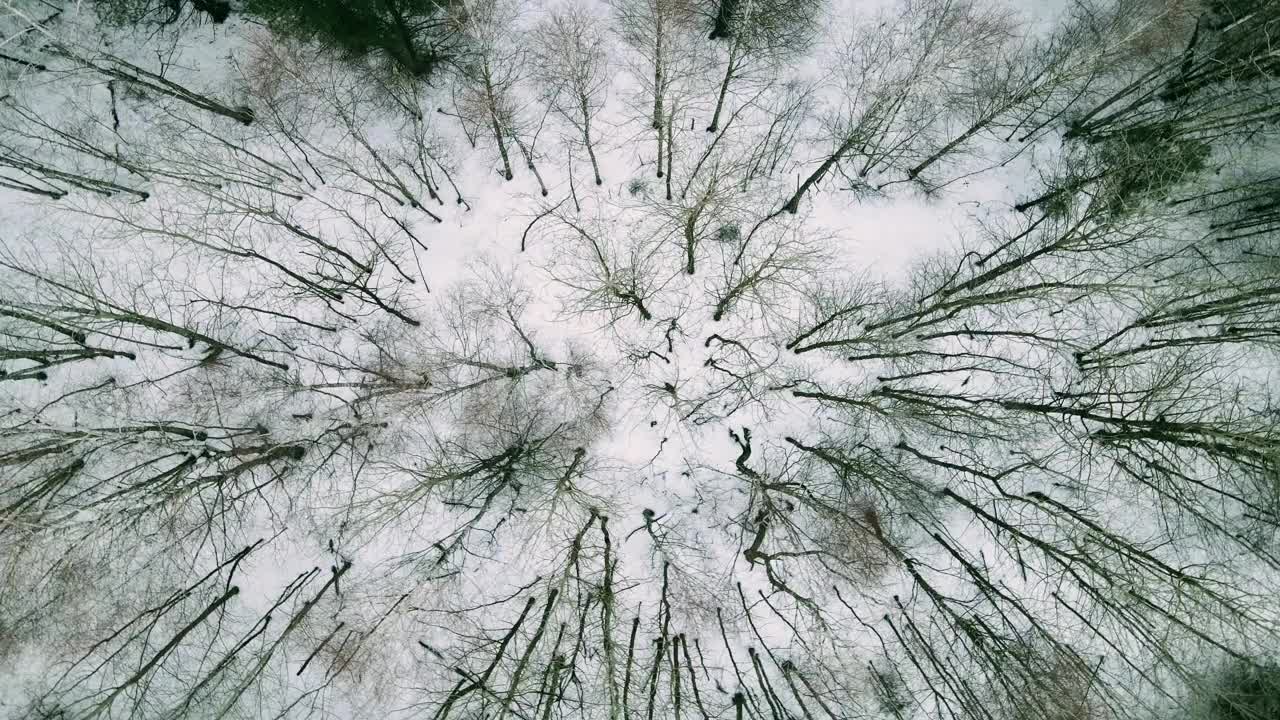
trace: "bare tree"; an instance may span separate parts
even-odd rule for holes
[[[736,158],[727,157],[712,144],[708,147],[690,172],[678,199],[666,198],[667,202],[655,204],[650,213],[655,221],[652,232],[656,235],[664,238],[678,249],[679,263],[686,275],[695,275],[699,256],[705,255],[705,245],[712,243],[732,243],[740,239],[742,225],[746,224],[752,213],[746,196],[740,192],[735,182],[740,165]]]
[[[602,20],[581,5],[572,4],[561,8],[552,9],[536,31],[538,46],[534,54],[538,77],[545,89],[549,104],[576,132],[591,161],[596,186],[603,184],[592,135],[592,122],[607,101],[610,78],[610,68],[605,36],[598,30]]]
[[[744,189],[760,176],[770,177],[790,161],[812,108],[814,87],[810,82],[788,81],[781,86],[776,93],[768,93],[762,103],[769,120],[762,133],[758,128],[747,144],[753,149],[742,172],[741,184]]]
[[[92,74],[127,84],[141,91],[180,102],[248,125],[254,121],[254,110],[246,106],[232,106],[206,93],[192,89],[167,77],[162,59],[158,71],[147,69],[102,48],[85,47],[51,30],[52,23],[61,13],[60,9],[47,17],[40,16],[53,6],[48,4],[26,3],[19,0],[7,0],[0,7],[0,17],[5,23],[11,39],[28,35],[39,38],[43,43],[42,52],[48,53],[50,57],[65,60],[71,65],[56,68],[60,73],[77,74]]]
[[[953,103],[957,130],[938,148],[907,170],[907,177],[914,179],[940,161],[959,152],[985,134],[1003,142],[1015,138],[1022,144],[1049,130],[1052,116],[1088,89],[1091,83],[1110,72],[1108,65],[1117,59],[1112,39],[1124,33],[1129,19],[1124,16],[1134,11],[1129,3],[1118,2],[1106,7],[1080,6],[1054,28],[1048,36],[1015,42],[1006,37],[965,67],[958,78]]]
[[[651,73],[641,76],[652,106],[651,121],[653,129],[660,129],[665,122],[667,111],[665,107],[667,94],[678,73],[692,18],[691,7],[683,0],[627,0],[613,5],[623,38],[645,60]]]
[[[775,70],[791,57],[805,53],[817,30],[816,26],[822,6],[820,2],[774,2],[770,0],[727,0],[719,3],[711,39],[725,38],[727,48],[727,59],[714,110],[706,131],[716,133],[732,82]]]
[[[1228,687],[1264,685],[1279,641],[1280,401],[1269,381],[1280,331],[1271,3],[1104,1],[1073,5],[1053,27],[1021,27],[989,2],[904,0],[846,27],[818,27],[816,3],[619,1],[607,23],[579,5],[548,7],[540,25],[523,16],[527,3],[477,2],[447,16],[472,49],[441,88],[304,43],[255,33],[229,91],[214,82],[223,48],[241,48],[238,24],[198,38],[187,25],[131,34],[45,0],[0,0],[0,195],[8,224],[0,264],[0,714],[48,718],[349,717],[839,720],[848,717],[959,720],[1135,720],[1208,712]],[[790,216],[837,181],[956,223],[898,274],[866,263],[842,234],[891,219],[866,205],[856,215]],[[541,186],[539,136],[560,123],[556,162],[585,153],[597,183],[623,164],[660,179],[582,193],[575,183],[546,202],[494,181],[470,188],[490,138],[506,179],[517,152]],[[768,202],[800,159],[818,157],[782,205]],[[253,123],[235,118],[238,92],[251,99]]]
[[[823,254],[821,240],[802,235],[794,230],[779,226],[777,230],[760,233],[756,237],[728,234],[717,242],[718,272],[711,289],[713,301],[712,318],[716,321],[723,319],[731,310],[753,306],[758,309],[770,308],[772,298],[798,286],[821,266]]]
[[[507,0],[482,0],[469,7],[465,22],[465,31],[473,50],[464,63],[462,75],[463,89],[458,112],[465,116],[483,118],[491,133],[501,159],[503,179],[512,180],[513,172],[507,143],[517,125],[518,101],[514,94],[516,85],[526,73],[523,60],[524,52],[514,44],[513,34],[518,8]]]
[[[955,73],[995,47],[1012,31],[1003,12],[967,3],[922,1],[910,3],[902,13],[863,21],[845,41],[838,54],[839,82],[836,104],[826,110],[822,121],[824,138],[831,149],[782,207],[791,214],[798,213],[800,200],[833,170],[844,173],[856,184],[878,168],[892,166],[914,154],[928,138],[949,97],[955,92]]]
[[[555,216],[557,221],[555,246],[568,249],[568,261],[558,260],[547,270],[570,293],[564,309],[577,313],[604,313],[612,324],[634,312],[645,322],[654,320],[652,304],[664,285],[659,242],[640,234],[631,233],[604,219],[593,221],[560,213]]]

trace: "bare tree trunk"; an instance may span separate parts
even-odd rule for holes
[[[509,181],[514,177],[507,148],[503,136],[502,124],[499,119],[498,114],[497,101],[493,89],[491,72],[486,58],[483,69],[483,78],[491,125],[503,164],[504,178]]]
[[[709,132],[716,132],[719,127],[719,121],[727,94],[727,92],[735,70],[735,65],[738,59],[739,43],[736,41],[731,44],[728,62],[723,80],[720,89],[716,105],[710,125],[705,129]]]
[[[689,216],[686,221],[684,230],[686,262],[685,271],[687,275],[695,275],[696,228],[696,224],[701,214],[703,205],[699,205]]]
[[[925,160],[908,170],[908,178],[913,180],[923,171],[940,160],[986,127],[994,116],[992,115],[980,120],[954,139],[949,142]]]
[[[570,189],[575,208],[575,212],[581,212],[580,204],[576,192],[576,188],[573,171],[572,152],[571,148],[567,148],[568,160],[567,169],[568,169]]]
[[[662,126],[664,83],[664,55],[665,51],[664,34],[664,23],[660,8],[655,14],[655,34],[654,79],[654,102],[652,122],[652,127],[660,131]]]
[[[660,123],[655,126],[657,133],[657,148],[656,167],[657,165],[656,177],[660,179],[664,176],[663,153],[663,125]]]
[[[54,46],[53,52],[73,60],[104,75],[136,84],[159,94],[176,99],[201,109],[233,119],[246,125],[251,125],[256,116],[252,108],[245,106],[231,107],[205,95],[194,92],[157,74],[150,72],[119,58],[109,55],[103,56],[108,64],[99,64],[74,52],[68,47],[59,44]]]
[[[825,176],[828,171],[837,163],[852,149],[856,142],[857,137],[850,137],[807,178],[802,182],[800,186],[790,199],[784,204],[783,209],[790,214],[798,213],[799,204],[804,195]]]
[[[673,161],[674,151],[674,138],[673,140],[674,117],[677,109],[673,108],[667,120],[667,159],[666,182],[666,201],[672,201],[672,190]]]
[[[513,139],[526,161],[527,168],[532,171],[539,185],[541,194],[544,197],[548,195],[548,191],[535,164],[530,150],[517,136],[513,134]]]
[[[587,101],[585,97],[579,98],[583,116],[583,139],[592,165],[595,182],[598,187],[603,184],[590,133],[590,122],[591,118]]]

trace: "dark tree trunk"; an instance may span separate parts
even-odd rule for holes
[[[844,141],[811,175],[802,182],[793,195],[784,205],[783,209],[787,212],[794,215],[798,212],[800,202],[804,195],[825,176],[828,171],[842,159],[853,147],[857,136],[851,136]]]
[[[736,42],[730,48],[729,58],[724,77],[721,85],[712,119],[710,125],[705,129],[709,132],[716,132],[719,127],[719,122],[731,80],[733,79],[736,68],[738,46]]]

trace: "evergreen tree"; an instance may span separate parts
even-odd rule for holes
[[[1266,663],[1256,664],[1240,659],[1222,668],[1205,697],[1201,698],[1198,716],[1207,720],[1259,720],[1280,716],[1280,666]]]
[[[341,51],[353,58],[382,53],[401,68],[416,76],[427,77],[440,65],[456,58],[460,50],[459,15],[463,4],[457,0],[248,0],[245,10],[266,20],[277,31],[304,37]]]
[[[218,24],[225,22],[231,13],[231,3],[227,0],[167,0],[97,0],[100,16],[109,23],[124,24],[134,24],[154,20],[166,25],[178,21],[188,5],[196,11],[195,17],[206,19]]]

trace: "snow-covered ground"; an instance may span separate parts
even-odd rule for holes
[[[599,185],[574,118],[553,112],[559,88],[540,71],[539,40],[556,5],[520,3],[480,52],[499,89],[444,71],[424,84],[281,37],[237,13],[226,24],[104,26],[89,3],[68,3],[52,21],[48,3],[2,0],[8,52],[44,65],[3,65],[0,184],[0,558],[0,717],[834,717],[1017,717],[1074,720],[1166,712],[1181,696],[1180,658],[1266,653],[1276,615],[1273,506],[1226,491],[1179,506],[1146,471],[1124,477],[1134,456],[1094,440],[1110,426],[1068,401],[1096,392],[1122,421],[1201,423],[1254,464],[1276,451],[1247,409],[1265,401],[1272,357],[1250,346],[1089,372],[1074,355],[1134,321],[1156,284],[1134,268],[1195,236],[1198,221],[1151,209],[1113,222],[1082,206],[1038,218],[1013,206],[1041,194],[1065,162],[1061,121],[1037,120],[1064,97],[1099,98],[1130,71],[1095,68],[1016,105],[912,180],[907,173],[975,122],[963,90],[1020,47],[1061,28],[1062,2],[1007,11],[938,0],[823,6],[810,46],[752,60],[732,80],[718,131],[707,132],[731,50],[693,19],[665,32],[664,131],[653,129],[653,48],[623,33],[622,9],[684,17],[668,0],[585,6],[602,52],[590,121]],[[1191,483],[1254,482],[1202,446],[1160,446]],[[783,204],[846,142],[850,148],[788,213]],[[1054,234],[1098,237],[1040,256],[1011,238],[1049,244]],[[249,125],[200,106],[206,99],[255,111]],[[504,179],[499,141],[511,157],[513,179]]]

